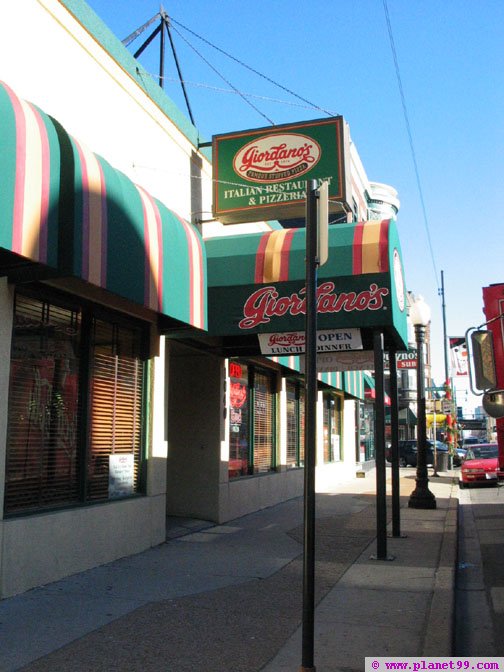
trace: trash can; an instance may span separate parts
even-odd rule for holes
[[[441,471],[443,472],[448,471],[449,467],[449,456],[448,452],[445,452],[437,451],[437,471]]]

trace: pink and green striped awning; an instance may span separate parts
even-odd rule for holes
[[[7,84],[0,83],[0,250],[5,251],[1,259],[6,263],[5,252],[51,269],[55,276],[75,277],[191,326],[206,330],[207,322],[207,293],[205,248],[197,230],[106,162],[67,134],[60,124],[37,107],[20,99]]]

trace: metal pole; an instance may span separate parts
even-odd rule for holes
[[[305,381],[306,403],[305,432],[304,502],[304,543],[303,566],[303,606],[302,629],[302,664],[299,672],[314,672],[314,606],[315,556],[315,475],[316,453],[316,413],[317,393],[316,360],[317,302],[317,225],[317,184],[315,180],[308,180],[307,185],[306,241],[306,292]]]
[[[427,457],[426,454],[426,418],[425,385],[424,352],[423,350],[426,328],[422,325],[414,325],[417,348],[417,456],[416,487],[410,496],[408,505],[410,508],[427,509],[436,509],[436,501],[435,497],[428,487]]]
[[[400,528],[400,487],[399,464],[399,433],[398,410],[398,388],[397,375],[396,352],[395,348],[390,348],[389,355],[390,389],[391,405],[391,464],[392,486],[392,537],[401,537]]]
[[[377,552],[373,559],[382,560],[392,559],[387,556],[387,538],[386,495],[385,437],[385,416],[384,393],[384,367],[383,356],[384,348],[383,334],[377,330],[373,330],[373,337],[376,400],[375,405],[375,452],[376,474],[377,546]]]
[[[166,15],[164,15],[166,28],[170,42],[171,47],[179,79],[182,89],[188,112],[191,121],[195,126],[195,122],[191,107],[190,105],[184,80],[181,70],[177,54],[170,27],[169,17]]]
[[[444,356],[445,378],[445,382],[448,382],[449,378],[449,370],[448,347],[448,343],[446,325],[446,306],[445,302],[444,281],[444,272],[445,271],[441,270],[441,285],[442,307],[443,330],[444,348]]]
[[[164,89],[164,71],[165,49],[165,34],[163,29],[161,29],[160,36],[160,41],[159,64],[159,86]],[[164,17],[161,17],[161,25],[162,27],[165,23]]]

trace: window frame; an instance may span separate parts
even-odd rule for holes
[[[286,439],[287,443],[286,458],[286,468],[288,469],[304,467],[304,427],[306,408],[304,394],[304,381],[294,378],[286,378],[286,420],[287,424],[286,429],[287,434]],[[295,454],[295,459],[289,458],[289,452],[292,448],[289,444],[289,434],[290,430],[289,423],[293,421],[289,419],[289,400],[288,396],[289,390],[289,386],[294,387],[294,420],[295,444],[294,448]]]
[[[9,518],[93,505],[117,502],[127,498],[135,498],[146,494],[147,443],[149,434],[149,415],[147,411],[150,398],[150,389],[152,377],[149,347],[149,322],[126,314],[76,295],[70,295],[55,288],[37,284],[15,286],[13,305],[13,322],[10,361],[10,368],[12,368],[15,340],[15,325],[18,296],[72,312],[80,315],[78,342],[78,383],[76,395],[77,412],[75,448],[76,453],[77,487],[77,497],[61,503],[53,501],[46,505],[39,503],[32,505],[7,509],[6,494],[3,503],[4,517]],[[138,444],[137,475],[135,479],[135,492],[124,497],[91,498],[88,494],[89,475],[88,468],[92,453],[90,438],[91,422],[92,338],[92,325],[96,319],[136,332],[138,355],[138,360],[141,364],[142,374],[140,404],[137,417],[141,423]],[[7,494],[8,463],[10,446],[8,437],[6,443],[6,453],[5,492]],[[11,398],[9,393],[7,423],[10,424]],[[44,481],[44,473],[40,472],[38,478]]]
[[[323,456],[324,464],[332,464],[340,462],[344,460],[343,443],[343,399],[342,395],[324,390],[323,395],[323,428],[324,432],[323,437]],[[332,441],[334,423],[334,419],[337,414],[340,420],[336,423],[338,431],[336,432],[339,437],[339,456],[335,457]],[[326,426],[326,416],[328,421]],[[326,427],[327,425],[327,437],[326,434]]]
[[[247,418],[248,426],[246,431],[247,441],[247,464],[246,473],[238,473],[228,465],[228,477],[231,482],[240,478],[262,476],[276,472],[278,468],[278,392],[277,387],[278,373],[271,369],[256,364],[245,359],[233,358],[229,360],[229,366],[234,363],[247,368]],[[271,459],[269,469],[257,471],[256,436],[256,429],[257,411],[256,407],[257,395],[257,375],[268,377],[268,392],[271,396],[270,420],[271,424]]]

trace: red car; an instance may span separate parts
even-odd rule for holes
[[[460,489],[474,483],[483,484],[497,484],[498,458],[498,444],[478,444],[470,446],[461,467],[461,477],[459,481]]]

